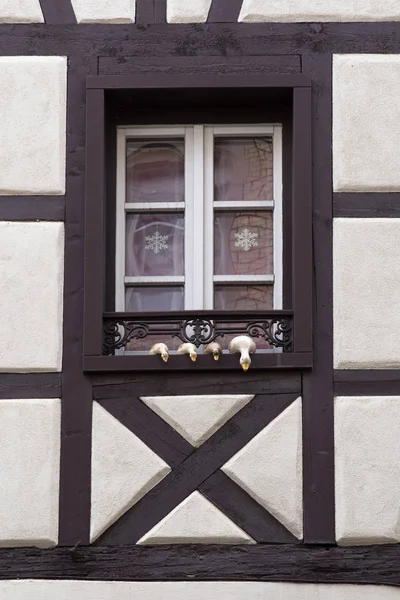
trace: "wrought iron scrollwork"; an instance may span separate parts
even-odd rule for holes
[[[293,350],[293,314],[289,311],[274,311],[260,317],[260,313],[230,313],[214,311],[209,312],[201,311],[197,313],[192,312],[160,314],[155,313],[141,314],[139,320],[136,315],[119,313],[108,313],[103,320],[103,354],[108,355],[126,346],[133,339],[143,339],[150,335],[153,341],[163,341],[169,337],[179,338],[182,342],[191,342],[197,347],[207,344],[226,335],[248,335],[254,338],[262,338],[274,348],[282,348],[286,353]]]
[[[247,332],[249,336],[256,338],[263,337],[271,345],[276,348],[282,348],[286,351],[290,351],[292,348],[292,320],[286,317],[278,319],[271,319],[254,323],[249,323],[247,326]]]
[[[146,323],[142,323],[119,320],[105,320],[103,327],[103,354],[109,355],[113,351],[123,348],[133,339],[144,339],[149,333],[149,327]]]
[[[173,337],[178,337],[183,342],[192,342],[197,348],[202,345],[210,343],[223,334],[219,333],[215,330],[215,326],[211,320],[196,318],[198,319],[191,319],[182,321],[179,332],[173,334]]]

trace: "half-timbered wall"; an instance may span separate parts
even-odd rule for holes
[[[228,598],[376,598],[376,588],[314,584],[399,584],[400,552],[400,244],[400,3],[374,0],[195,0],[0,0],[0,547],[0,596],[6,600],[58,598],[127,597]],[[97,372],[83,372],[83,333],[87,76],[162,75],[305,75],[312,85],[313,219],[313,369],[229,371]],[[378,598],[400,598],[398,590],[382,586]],[[206,583],[191,580],[236,580]]]

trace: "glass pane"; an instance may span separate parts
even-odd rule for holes
[[[126,287],[126,312],[148,312],[181,311],[184,307],[184,288],[180,286],[136,286],[136,287]]]
[[[241,212],[237,213],[223,212],[216,212],[214,224],[214,274],[219,275],[250,275],[273,274],[273,214],[270,210],[262,212]]]
[[[126,174],[126,202],[184,202],[184,140],[152,140],[142,140],[128,141],[126,148],[127,155]]]
[[[214,152],[215,172],[214,177],[215,181],[214,200],[219,201],[257,201],[273,199],[273,152],[272,137],[254,137],[252,138],[216,138]]]
[[[214,303],[215,310],[225,310],[229,311],[242,310],[268,310],[273,309],[273,286],[261,285],[252,284],[247,286],[225,285],[216,285]]]
[[[178,276],[184,274],[184,213],[139,213],[137,214],[128,214],[126,221],[126,276]]]

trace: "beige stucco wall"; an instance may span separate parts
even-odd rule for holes
[[[356,585],[334,585],[255,582],[120,582],[78,581],[54,581],[27,580],[23,581],[0,581],[0,595],[3,600],[25,600],[31,598],[37,600],[72,600],[116,600],[133,600],[134,597],[149,600],[205,600],[249,600],[249,598],[261,600],[379,600],[400,600],[400,589],[386,586]]]

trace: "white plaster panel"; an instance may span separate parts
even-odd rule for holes
[[[325,22],[334,21],[343,22],[384,21],[393,21],[400,20],[400,5],[398,0],[278,0],[243,0],[239,21],[256,22]]]
[[[40,23],[44,21],[40,5],[39,0],[1,0],[0,5],[0,23]]]
[[[249,402],[255,396],[251,395],[208,395],[204,396],[174,396],[144,397],[140,399],[169,424],[194,446],[198,447]]]
[[[302,539],[302,517],[303,513],[302,490],[302,430],[301,399],[298,398],[224,465],[222,469],[229,477],[244,489],[258,502],[263,506],[290,531],[298,538]]]
[[[61,411],[59,399],[26,399],[24,400],[0,400],[0,545],[13,547],[24,546],[50,547],[56,545],[58,541],[59,468],[60,448],[60,425]]]
[[[171,469],[165,462],[135,435],[96,402],[93,402],[92,450],[92,480],[91,503],[91,543],[95,540],[160,481]]]
[[[138,544],[178,544],[187,543],[210,544],[241,544],[256,543],[253,539],[233,522],[213,504],[200,493],[196,491],[191,494],[162,520],[138,541]]]
[[[196,0],[193,2],[186,0],[167,0],[167,22],[172,23],[202,23],[207,21],[208,14],[211,6],[212,0]]]
[[[12,57],[2,56],[0,60],[0,195],[62,195],[65,191],[66,119],[67,58],[58,56],[16,56]]]
[[[206,582],[191,581],[179,582],[133,582],[111,581],[77,581],[65,580],[61,581],[43,580],[8,580],[0,582],[0,595],[2,600],[72,600],[126,600],[144,599],[149,600],[216,600],[268,600],[400,600],[400,589],[388,586],[357,585],[341,584],[309,584],[254,582],[224,582],[220,581]]]
[[[400,296],[399,292],[400,272],[400,219],[387,219],[383,218],[369,219],[358,218],[350,219],[334,219],[333,245],[334,255],[334,363],[336,368],[343,369],[370,368],[400,368]],[[381,331],[382,335],[375,335],[375,331]],[[389,322],[391,326],[385,327]]]
[[[20,222],[0,222],[0,296],[1,300],[0,321],[0,372],[17,372],[60,371],[62,355],[63,285],[64,267],[64,227],[62,223],[40,222],[36,223]]]
[[[400,470],[400,397],[336,397],[335,402],[335,470],[336,500],[336,538],[340,545],[361,545],[400,542],[400,499],[399,492]]]
[[[122,23],[133,23],[135,19],[136,0],[72,0],[72,3],[78,23]]]
[[[333,59],[333,176],[334,190],[338,192],[392,192],[400,190],[400,154],[398,150],[398,142],[400,135],[400,54],[396,55],[385,54],[363,55],[335,55]],[[396,2],[400,13],[400,3]]]

